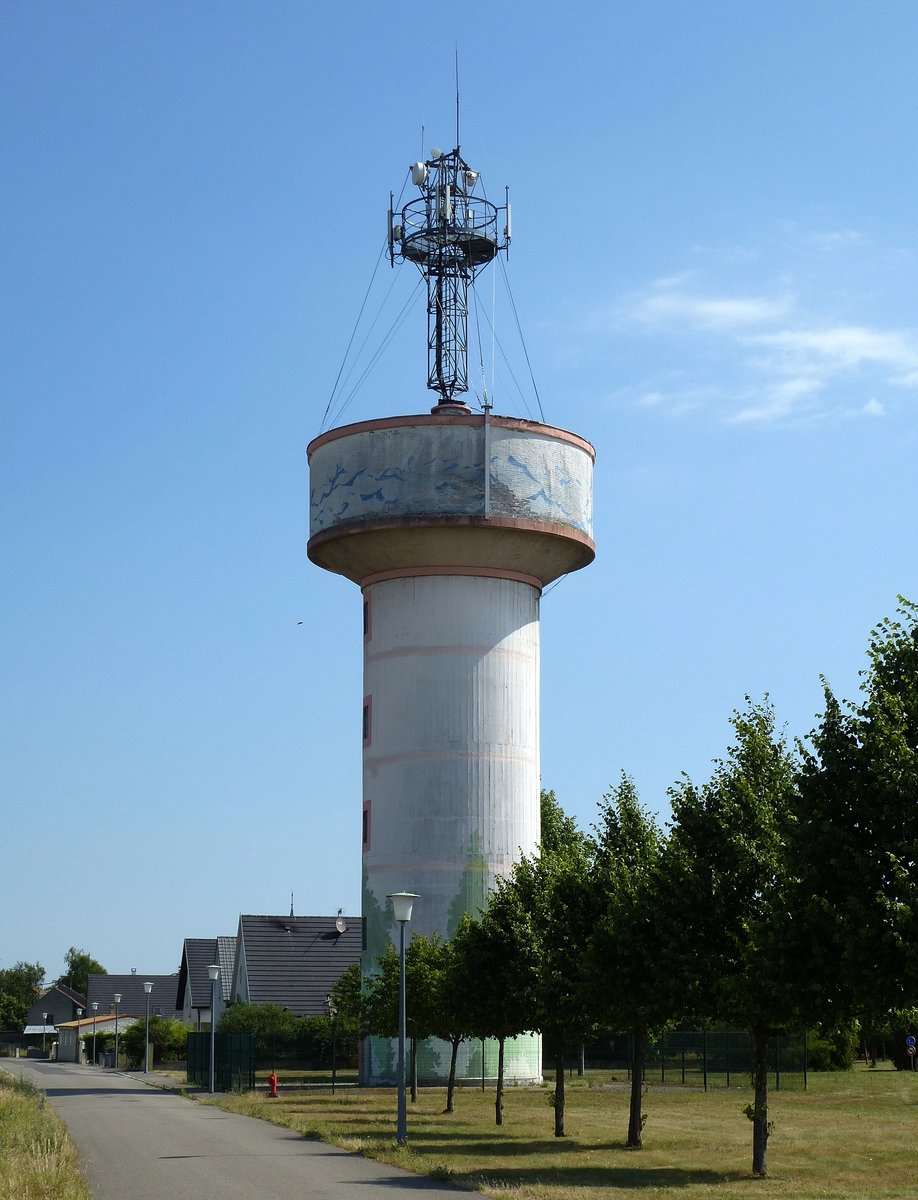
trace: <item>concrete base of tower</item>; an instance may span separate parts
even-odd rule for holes
[[[456,1065],[456,1083],[461,1086],[476,1084],[494,1085],[497,1079],[499,1043],[492,1039],[470,1039],[460,1043]],[[504,1050],[504,1081],[507,1086],[541,1083],[541,1036],[535,1033],[528,1033],[506,1040]],[[361,1065],[361,1085],[366,1086],[394,1086],[397,1082],[397,1039],[370,1037],[364,1041]],[[452,1048],[448,1042],[432,1038],[419,1043],[417,1051],[418,1084],[424,1086],[445,1086],[448,1081]]]

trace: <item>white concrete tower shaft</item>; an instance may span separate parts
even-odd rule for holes
[[[541,590],[549,581],[592,562],[592,446],[574,434],[539,423],[473,414],[460,410],[366,422],[333,430],[310,443],[311,529],[308,553],[312,561],[361,585],[364,602],[363,811],[364,914],[369,965],[396,933],[386,894],[406,890],[419,893],[411,928],[450,937],[462,913],[478,911],[497,877],[506,874],[521,855],[535,852],[539,839],[539,609]],[[379,1042],[365,1074],[369,1081],[392,1079],[387,1043]],[[510,1059],[510,1078],[539,1075],[536,1045]],[[431,1059],[421,1073],[436,1078],[443,1067]],[[481,1065],[467,1062],[468,1073],[477,1074]]]

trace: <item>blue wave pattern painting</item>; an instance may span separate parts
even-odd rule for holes
[[[336,448],[346,455],[329,466],[326,478],[317,480],[311,498],[313,533],[348,520],[431,515],[481,516],[484,512],[484,472],[480,438],[468,439],[467,447],[451,446],[449,450],[469,449],[469,461],[456,453],[447,456],[413,452],[400,459],[396,457],[401,438],[390,438],[383,449],[394,456],[377,463],[356,463],[353,456],[362,452],[369,457],[381,457],[382,444],[357,438]],[[519,447],[508,439],[507,444],[494,446],[490,461],[490,514],[550,522],[592,533],[591,499],[588,474],[575,451],[553,444],[549,453],[518,454]]]

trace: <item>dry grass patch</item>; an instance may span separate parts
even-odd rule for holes
[[[92,1195],[82,1176],[75,1148],[61,1120],[46,1103],[44,1094],[21,1079],[0,1072],[0,1200],[92,1200]]]
[[[765,1194],[772,1200],[913,1200],[918,1196],[918,1169],[913,1140],[918,1111],[918,1074],[860,1070],[843,1074],[811,1076],[810,1091],[773,1093],[769,1113],[775,1127],[769,1147],[769,1178],[762,1182],[751,1177],[751,1126],[743,1114],[750,1093],[737,1089],[702,1092],[650,1086],[645,1097],[645,1147],[640,1153],[626,1150],[628,1089],[569,1088],[565,1139],[554,1139],[546,1089],[511,1088],[506,1097],[504,1127],[494,1127],[493,1093],[469,1089],[458,1092],[456,1113],[444,1115],[444,1090],[424,1089],[408,1113],[409,1147],[400,1150],[394,1145],[395,1093],[389,1089],[363,1089],[341,1093],[293,1093],[273,1101],[262,1095],[220,1097],[223,1108],[265,1119],[378,1160],[497,1197],[533,1200],[649,1200],[654,1196],[685,1200],[737,1200]]]

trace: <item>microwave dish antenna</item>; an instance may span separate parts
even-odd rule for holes
[[[388,219],[388,246],[391,265],[406,260],[416,264],[426,282],[428,299],[428,388],[439,394],[435,411],[444,405],[457,405],[456,396],[468,390],[467,338],[468,322],[468,289],[479,271],[501,252],[508,253],[511,235],[510,206],[506,189],[504,206],[496,206],[476,191],[480,182],[479,175],[463,160],[458,147],[448,153],[433,147],[428,160],[410,165],[410,178],[421,194],[397,212],[391,192]]]

